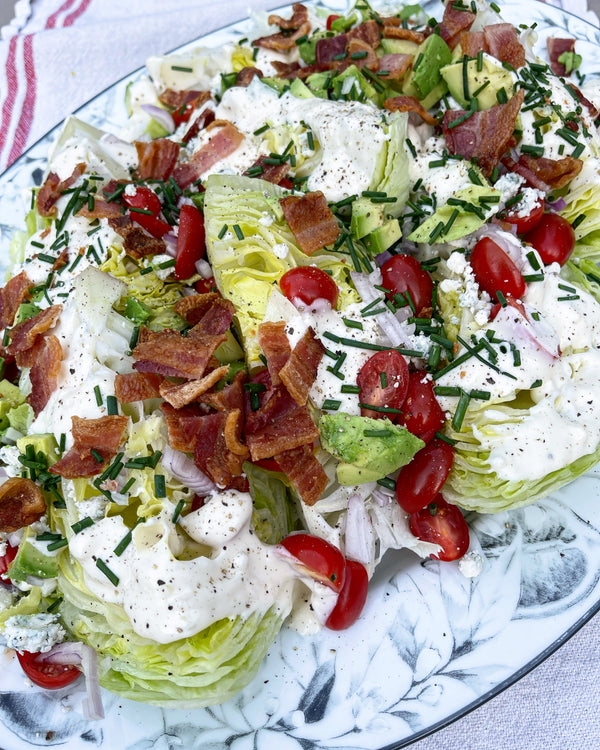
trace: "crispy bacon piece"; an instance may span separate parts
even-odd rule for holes
[[[526,60],[524,47],[519,40],[518,33],[515,27],[509,23],[490,24],[484,28],[483,33],[486,51],[498,60],[505,62],[517,69],[525,65]]]
[[[363,41],[372,47],[376,47],[380,44],[381,38],[381,33],[379,25],[374,19],[371,19],[346,32],[347,39],[349,40],[354,39]]]
[[[291,354],[279,372],[279,376],[290,394],[299,405],[306,404],[309,392],[316,378],[318,368],[324,354],[325,348],[320,340],[316,338],[313,328],[309,327],[303,336],[294,348]]]
[[[69,478],[93,476],[102,472],[116,453],[124,438],[124,434],[128,421],[127,417],[120,415],[112,415],[93,419],[86,419],[74,416],[72,420],[73,447],[57,462],[49,468],[50,472]]]
[[[385,20],[383,30],[383,36],[386,38],[390,38],[410,41],[420,45],[425,39],[425,34],[393,24],[389,24],[387,19]]]
[[[467,159],[477,157],[479,166],[488,177],[508,148],[512,138],[517,117],[524,98],[524,90],[519,90],[507,103],[495,105],[487,110],[475,112],[459,124],[452,128],[452,123],[468,114],[464,110],[446,111],[443,118],[443,132],[446,138],[448,151],[453,154],[458,154]]]
[[[235,477],[239,477],[242,473],[243,457],[228,448],[225,437],[225,431],[228,417],[227,413],[217,412],[200,417],[200,428],[197,434],[194,452],[194,463],[220,487],[227,487]]]
[[[396,80],[403,77],[410,68],[412,64],[412,56],[408,54],[396,53],[383,54],[379,60],[379,71],[388,71],[389,75],[386,76],[386,80]]]
[[[136,226],[128,215],[121,215],[114,218],[109,218],[108,223],[123,239],[123,246],[127,254],[134,259],[139,259],[146,256],[160,254],[164,253],[167,248],[163,239],[153,237],[138,226]]]
[[[425,108],[417,98],[406,95],[398,95],[387,99],[383,102],[383,106],[390,111],[410,112],[414,112],[420,116],[423,121],[430,125],[434,126],[438,125],[437,119],[430,113]]]
[[[225,339],[226,335],[197,337],[185,337],[176,331],[165,330],[157,332],[148,332],[147,338],[143,341],[138,343],[133,351],[133,356],[136,361],[134,367],[139,372],[148,372],[173,377],[180,377],[192,380],[201,378],[213,353]]]
[[[46,503],[41,489],[31,479],[23,478],[10,478],[0,486],[0,533],[12,533],[39,520],[47,512]]]
[[[194,107],[199,108],[207,101],[212,98],[210,91],[186,90],[179,90],[167,89],[158,96],[160,102],[175,111],[180,109],[189,103],[194,103]]]
[[[279,164],[264,164],[265,155],[261,155],[248,171],[244,173],[247,177],[250,170],[255,170],[256,167],[262,167],[262,172],[257,175],[253,173],[251,175],[270,182],[277,185],[288,173],[288,167],[287,163]]]
[[[218,292],[210,292],[183,297],[175,303],[174,308],[175,312],[185,318],[187,322],[194,326],[188,335],[196,336],[200,334],[207,335],[220,335],[227,332],[232,322],[235,309],[232,303],[224,298]]]
[[[200,379],[190,381],[180,384],[174,384],[165,380],[161,383],[160,390],[160,394],[166,402],[175,408],[178,409],[189,404],[205,393],[227,374],[229,370],[229,365],[225,365],[215,369]]]
[[[477,57],[479,52],[487,52],[484,38],[483,31],[466,31],[460,33],[460,44],[463,55],[473,58]]]
[[[277,15],[273,14],[269,16],[268,20],[270,25],[278,25],[283,31],[254,40],[253,45],[268,49],[283,51],[293,49],[296,45],[296,40],[310,33],[311,27],[308,17],[308,10],[304,5],[297,3],[293,5],[293,16],[289,19],[284,19]]]
[[[197,404],[192,404],[176,409],[166,402],[160,405],[167,425],[169,445],[174,449],[189,453],[194,452],[196,440],[201,427],[203,414],[201,414]]]
[[[89,451],[83,455],[78,451],[73,448],[63,455],[61,459],[48,469],[53,473],[69,479],[94,476],[103,472],[110,462],[111,457],[103,455],[102,451],[97,451],[98,459]]]
[[[317,66],[322,70],[328,69],[335,62],[335,58],[345,53],[348,40],[347,34],[340,34],[336,36],[322,39],[317,41],[315,49],[315,57]]]
[[[571,38],[564,38],[548,37],[546,41],[548,54],[551,68],[554,73],[558,76],[566,76],[566,68],[564,64],[560,62],[558,58],[565,53],[571,53],[575,51],[575,44],[576,40]]]
[[[194,138],[204,129],[215,121],[215,113],[211,108],[207,107],[201,111],[193,121],[185,133],[182,138],[183,143],[187,143]]]
[[[252,80],[256,77],[263,78],[264,76],[261,70],[255,67],[251,66],[247,66],[242,69],[237,73],[236,78],[236,86],[245,87],[249,86]]]
[[[73,185],[85,171],[86,165],[83,163],[78,163],[71,174],[67,179],[61,181],[58,175],[53,172],[49,173],[39,191],[36,200],[37,211],[41,216],[48,217],[56,215],[56,211],[55,204],[61,196],[63,191],[67,189]]]
[[[282,452],[296,448],[302,445],[312,444],[319,436],[319,431],[309,414],[308,407],[296,405],[295,409],[281,418],[271,422],[260,430],[249,435],[246,429],[246,440],[253,462],[265,458],[271,458]]]
[[[245,459],[249,456],[249,451],[247,446],[241,442],[241,435],[243,422],[241,409],[235,409],[227,412],[224,430],[225,443],[229,451]]]
[[[55,325],[62,311],[62,304],[51,306],[42,310],[32,317],[19,323],[9,331],[11,341],[6,351],[11,355],[15,355],[33,346],[37,337],[44,333]]]
[[[317,64],[314,64],[303,66],[298,62],[289,63],[275,60],[271,62],[277,71],[277,77],[281,78],[292,79],[299,78],[303,80],[314,73],[320,72],[323,68]]]
[[[324,195],[320,190],[300,196],[287,196],[279,200],[286,220],[300,247],[305,254],[310,255],[323,247],[336,241],[340,234],[340,229]]]
[[[166,138],[159,138],[149,142],[135,141],[135,145],[138,157],[138,166],[136,171],[136,175],[139,179],[146,180],[167,180],[176,165],[180,149],[179,145],[175,142]]]
[[[194,153],[188,162],[180,164],[173,170],[172,176],[182,190],[187,187],[215,164],[235,151],[244,140],[244,136],[233,123],[223,120],[215,120],[205,129],[214,131],[209,141]]]
[[[357,38],[358,39],[350,39],[350,40],[347,46],[347,52],[351,62],[355,64],[360,69],[366,67],[374,71],[379,69],[379,59],[373,47],[361,39]],[[358,53],[366,53],[366,56],[361,58],[352,59],[352,56]]]
[[[94,206],[91,210],[86,203],[79,210],[77,215],[83,216],[89,219],[105,218],[109,219],[119,217],[123,214],[124,210],[121,204],[115,201],[109,202],[103,199],[95,197]]]
[[[328,478],[321,464],[314,455],[311,446],[304,445],[297,448],[285,451],[276,455],[275,459],[292,484],[296,489],[302,500],[307,505],[312,506],[319,500],[328,483]]]
[[[256,411],[252,407],[252,401],[248,391],[244,390],[244,410],[246,419],[245,430],[246,436],[259,432],[266,427],[286,417],[299,408],[297,404],[283,385],[275,386],[271,385],[270,375],[266,370],[253,377],[252,382],[260,382],[266,386],[266,391],[259,392],[259,407]]]
[[[538,181],[540,180],[551,189],[558,189],[563,187],[567,184],[579,174],[583,166],[583,160],[569,156],[556,160],[545,157],[540,157],[536,158],[526,154],[521,154],[519,158],[518,164],[524,167],[535,175]]]
[[[37,416],[46,406],[50,397],[57,387],[63,355],[62,347],[58,338],[54,335],[46,334],[37,338],[33,346],[21,354],[17,354],[17,364],[22,367],[26,366],[31,368],[29,374],[32,389],[31,393],[27,396],[27,400]],[[23,364],[23,358],[27,359],[28,365]]]
[[[543,191],[544,192],[549,192],[550,188],[548,184],[544,182],[535,173],[520,162],[515,162],[510,156],[506,155],[501,160],[502,164],[510,171],[520,175],[524,178],[529,186]]]
[[[281,370],[288,360],[292,352],[288,337],[285,331],[285,322],[264,322],[259,325],[258,332],[258,342],[267,360],[267,365],[272,384],[277,386],[281,381],[279,374]]]
[[[227,412],[236,409],[243,411],[244,407],[244,395],[243,386],[247,379],[247,375],[245,371],[241,370],[234,377],[233,382],[218,392],[210,392],[203,395],[199,398],[199,401],[206,404],[219,411]]]
[[[28,277],[25,271],[21,271],[17,276],[12,277],[0,291],[0,330],[12,325],[16,315],[20,306],[28,297],[28,293],[33,284]]]
[[[442,20],[439,27],[439,33],[442,38],[448,45],[452,49],[456,46],[460,38],[461,32],[468,30],[475,20],[476,15],[470,11],[458,10],[455,8],[453,2],[447,2]]]
[[[120,403],[128,403],[151,398],[156,398],[160,396],[160,385],[163,380],[162,376],[150,373],[131,372],[133,373],[120,373],[116,375],[114,383],[115,395]]]

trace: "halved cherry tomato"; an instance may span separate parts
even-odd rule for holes
[[[297,533],[284,538],[280,543],[286,550],[298,560],[299,566],[309,575],[316,580],[339,592],[344,585],[346,561],[340,550],[322,538],[304,533]]]
[[[158,218],[162,208],[160,200],[154,191],[147,187],[143,186],[137,186],[135,194],[129,196],[125,191],[123,194],[123,200],[130,209],[131,219],[140,225],[154,237],[160,238],[169,232],[172,228],[168,223]],[[148,211],[152,213],[143,213]]]
[[[10,565],[16,556],[18,551],[18,547],[14,547],[7,542],[5,555],[0,556],[0,576],[4,576],[7,572]],[[0,580],[10,584],[10,580],[8,577],[4,577],[0,579]]]
[[[326,24],[327,31],[332,29],[332,25],[334,21],[341,17],[340,15],[334,14],[330,14],[327,19]]]
[[[375,406],[398,409],[402,407],[408,390],[409,376],[408,366],[404,357],[396,350],[377,351],[361,368],[357,378],[357,384],[360,388],[360,401]],[[376,411],[361,407],[361,415],[373,418],[382,418],[387,417],[393,420],[395,414]]]
[[[202,294],[204,293],[218,291],[216,286],[216,282],[214,276],[209,276],[211,277],[199,279],[195,284],[195,288],[198,293]]]
[[[204,220],[202,213],[193,205],[186,204],[181,207],[178,234],[177,239],[176,260],[174,271],[175,278],[180,280],[190,278],[196,271],[195,263],[202,258],[206,250]]]
[[[261,459],[251,462],[255,465],[259,467],[270,471],[281,472],[282,470],[275,458],[267,458],[265,459]]]
[[[280,279],[280,288],[284,295],[295,304],[295,300],[299,300],[305,305],[309,305],[318,299],[327,299],[333,308],[337,302],[339,291],[337,286],[329,274],[315,266],[300,266],[287,271]]]
[[[201,92],[196,92],[200,95],[194,97],[184,104],[171,112],[176,128],[183,122],[188,122],[190,119],[192,114],[197,107],[199,102],[203,97]]]
[[[544,202],[542,199],[532,210],[527,216],[517,216],[518,204],[512,209],[507,212],[502,218],[509,223],[515,226],[517,233],[521,234],[530,231],[537,225],[544,215]]]
[[[419,511],[411,514],[409,522],[411,532],[421,540],[439,544],[443,549],[437,554],[432,554],[431,557],[444,561],[450,561],[458,559],[467,552],[469,545],[469,530],[465,520],[459,508],[446,502],[441,495],[437,495],[431,504]]]
[[[325,623],[329,629],[342,630],[351,626],[359,617],[364,607],[368,591],[368,575],[364,565],[356,561],[346,560],[345,575],[344,583],[341,589],[335,606]]]
[[[534,228],[525,235],[525,241],[531,243],[538,252],[546,265],[555,262],[564,265],[569,258],[574,248],[575,242],[575,233],[570,223],[558,214],[552,213],[546,213]]]
[[[407,393],[403,408],[403,413],[398,421],[406,426],[409,431],[426,442],[431,440],[444,423],[445,419],[444,413],[434,393],[434,385],[431,378],[421,371],[410,372]]]
[[[508,305],[513,307],[517,309],[525,318],[526,316],[526,312],[523,304],[520,300],[510,297],[506,299]],[[490,312],[490,320],[494,320],[502,308],[502,303],[495,303],[492,308]]]
[[[497,292],[501,292],[506,297],[520,298],[526,290],[526,284],[520,272],[514,262],[495,241],[488,237],[484,237],[477,242],[471,254],[470,262],[476,279],[481,289],[487,292],[492,299],[497,299]]]
[[[25,652],[17,652],[17,657],[22,668],[26,675],[34,684],[46,689],[59,689],[69,685],[81,676],[81,672],[76,666],[48,663],[43,660],[44,654],[24,651]]]
[[[442,439],[434,439],[417,453],[410,462],[401,469],[396,481],[396,498],[401,507],[408,513],[415,513],[431,503],[442,488],[451,470],[454,457],[454,448]]]
[[[381,268],[383,287],[389,291],[388,298],[401,307],[402,299],[406,299],[405,293],[407,293],[414,306],[417,315],[424,309],[431,307],[433,283],[428,273],[422,269],[419,262],[413,256],[405,255],[395,255],[386,261]]]

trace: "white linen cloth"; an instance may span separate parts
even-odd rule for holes
[[[72,111],[124,75],[142,65],[149,54],[162,54],[196,37],[246,16],[250,6],[253,10],[274,8],[282,4],[282,0],[191,0],[126,0],[17,0],[13,22],[3,28],[0,37],[0,172],[16,159],[24,150]],[[600,615],[596,617],[545,663],[500,695],[452,725],[412,745],[415,750],[596,750],[600,745]],[[598,17],[587,8],[586,0],[551,0],[554,4],[598,24]],[[591,0],[592,7],[600,8],[600,0]]]

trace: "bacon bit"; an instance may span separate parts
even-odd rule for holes
[[[215,114],[213,110],[207,107],[196,117],[182,138],[182,142],[186,144],[198,135],[200,131],[206,128],[215,121]]]
[[[379,70],[384,71],[388,71],[389,75],[386,76],[386,80],[396,80],[403,77],[412,65],[412,55],[399,53],[390,53],[382,55],[379,59]]]
[[[193,453],[195,446],[197,437],[201,427],[203,416],[200,412],[197,404],[193,404],[176,409],[167,403],[160,404],[167,424],[169,445],[174,449],[189,453]]]
[[[21,271],[17,276],[11,278],[4,287],[0,289],[0,330],[13,325],[15,317],[22,302],[29,298],[29,289],[33,286],[33,282],[29,279],[25,271]]]
[[[324,195],[320,190],[300,196],[287,196],[279,200],[286,220],[300,247],[305,254],[310,255],[328,244],[333,244],[340,235],[340,229]]]
[[[114,455],[123,441],[128,422],[128,417],[121,415],[109,415],[93,419],[81,418],[76,416],[72,416],[72,433],[74,441],[74,447],[81,453],[85,452],[94,448],[105,452],[110,455]]]
[[[180,384],[172,384],[165,380],[161,383],[160,390],[160,394],[165,401],[175,408],[178,409],[189,404],[205,393],[219,381],[226,376],[229,370],[229,365],[225,365],[215,369],[201,379],[190,381]]]
[[[90,210],[86,203],[81,207],[77,213],[78,216],[82,216],[89,219],[107,218],[108,219],[120,217],[123,213],[123,208],[120,203],[115,201],[111,202],[96,197],[94,201],[94,208]]]
[[[206,102],[212,98],[210,91],[186,90],[177,91],[172,89],[167,89],[158,96],[160,102],[175,111],[180,109],[186,105],[193,102],[195,107],[199,108]]]
[[[319,365],[322,359],[325,349],[321,341],[316,338],[314,330],[309,327],[294,349],[279,373],[280,378],[295,401],[300,405],[306,404],[310,389],[315,381]]]
[[[68,452],[63,455],[61,459],[49,468],[49,472],[71,479],[94,476],[104,471],[110,462],[111,456],[104,455],[102,450],[96,451],[102,460],[98,461],[90,451],[83,455],[72,447]]]
[[[348,40],[354,39],[363,41],[373,48],[377,47],[380,43],[381,39],[381,33],[379,25],[374,19],[371,19],[346,32],[346,36]]]
[[[439,27],[439,32],[441,37],[448,45],[452,49],[456,46],[459,40],[461,32],[468,30],[475,20],[476,15],[470,11],[456,10],[452,2],[447,2],[442,20]]]
[[[184,189],[197,179],[215,164],[235,151],[244,140],[244,136],[233,123],[223,120],[214,120],[205,130],[215,131],[210,140],[194,153],[188,162],[180,164],[173,170],[172,176],[180,188]]]
[[[267,36],[254,40],[253,45],[273,50],[284,51],[292,49],[296,46],[296,40],[310,33],[311,27],[308,17],[308,10],[304,5],[297,3],[293,5],[293,16],[289,19],[284,19],[277,15],[273,14],[269,16],[268,21],[270,25],[277,25],[284,31]],[[294,33],[284,33],[290,31]]]
[[[224,433],[225,443],[229,451],[244,458],[249,457],[249,451],[247,446],[240,441],[242,426],[242,413],[240,409],[234,409],[227,413],[224,429]]]
[[[312,419],[306,406],[300,407],[296,405],[295,409],[276,421],[270,423],[259,431],[249,435],[246,429],[246,441],[250,451],[252,460],[256,461],[265,458],[271,458],[282,452],[304,445],[313,443],[319,437],[319,431]]]
[[[383,36],[386,38],[390,38],[410,41],[420,45],[425,39],[425,35],[420,32],[388,24],[387,19],[383,28]]]
[[[463,122],[453,128],[449,127],[453,122],[467,114],[464,110],[446,111],[443,118],[443,133],[446,138],[448,151],[453,154],[458,154],[466,159],[477,157],[479,166],[487,178],[508,148],[514,131],[516,120],[524,99],[524,90],[519,90],[507,103],[495,105],[487,110],[475,112]]]
[[[252,172],[251,176],[270,182],[277,185],[288,173],[288,166],[286,163],[282,164],[265,164],[263,159],[267,158],[262,154],[257,160],[244,174],[249,177],[248,172],[250,172],[258,167],[262,167],[262,173],[256,175]]]
[[[48,217],[55,216],[57,212],[55,205],[58,200],[64,191],[73,185],[85,171],[86,167],[85,163],[78,163],[71,174],[67,179],[61,181],[58,175],[51,171],[46,178],[37,195],[36,202],[37,210],[40,215],[44,217]]]
[[[224,298],[217,291],[183,297],[174,304],[174,311],[195,327],[187,334],[194,336],[199,334],[206,335],[220,335],[227,332],[232,322],[235,309],[232,303]]]
[[[345,53],[348,40],[347,34],[340,34],[336,36],[322,39],[317,41],[315,49],[315,57],[317,66],[322,70],[328,69],[336,62],[335,58]]]
[[[69,255],[68,248],[64,248],[61,252],[52,266],[52,270],[57,271],[65,267],[69,261]]]
[[[23,478],[10,478],[0,486],[0,533],[12,533],[39,520],[47,511],[45,499],[41,489],[31,479]]]
[[[321,464],[314,455],[312,449],[308,444],[280,453],[274,457],[277,462],[292,484],[296,489],[302,500],[307,505],[312,506],[320,499],[328,483],[328,478]]]
[[[350,59],[349,62],[353,63],[360,69],[366,67],[374,71],[379,70],[379,59],[373,47],[361,39],[358,38],[350,40],[347,47],[347,52]],[[359,59],[352,59],[352,54],[361,53],[366,52],[367,56]]]
[[[215,300],[217,300],[221,295],[215,292],[205,292],[207,293],[195,294],[183,297],[176,302],[174,306],[174,311],[188,322],[193,325],[197,324],[211,307]]]
[[[243,460],[242,456],[232,452],[227,446],[225,438],[225,429],[228,417],[226,413],[217,412],[200,417],[200,428],[197,435],[194,452],[194,463],[220,487],[227,487],[235,477],[239,477],[242,473]]]
[[[148,373],[131,372],[133,373],[120,373],[115,376],[114,385],[115,395],[120,403],[130,403],[151,398],[158,398],[160,395],[160,386],[163,380],[162,376]]]
[[[512,24],[506,23],[499,23],[486,26],[483,31],[483,33],[486,51],[497,59],[507,63],[516,69],[524,66],[526,61],[525,52],[524,48],[519,39],[517,30]]]
[[[550,189],[560,189],[566,185],[580,173],[583,167],[583,160],[569,156],[556,160],[544,157],[535,158],[527,154],[521,154],[518,163],[535,174],[537,178],[550,187]]]
[[[277,77],[282,78],[291,79],[299,78],[303,80],[314,73],[319,72],[323,69],[319,64],[314,64],[303,66],[298,62],[291,62],[291,63],[273,60],[272,63],[277,72]]]
[[[285,322],[264,322],[259,325],[258,332],[258,342],[267,360],[267,365],[272,384],[276,386],[281,382],[279,373],[288,360],[292,352],[288,337],[285,331],[286,326]]]
[[[248,87],[253,79],[256,77],[263,78],[264,76],[261,70],[255,67],[247,66],[242,69],[237,73],[235,86]]]
[[[178,144],[170,139],[163,138],[159,138],[148,142],[134,141],[138,157],[138,166],[136,172],[137,179],[148,180],[167,180],[176,165],[179,154],[180,148]]]
[[[501,160],[502,164],[510,171],[520,175],[525,179],[528,185],[544,192],[550,192],[550,186],[542,180],[530,169],[520,162],[516,162],[509,156],[504,156]]]
[[[463,31],[460,35],[460,44],[463,55],[473,58],[477,57],[479,52],[487,52],[483,31]]]
[[[571,38],[564,38],[548,37],[546,41],[548,54],[551,68],[554,73],[558,76],[566,76],[566,68],[564,64],[560,62],[558,58],[565,53],[574,53],[576,40]]]
[[[27,397],[27,401],[33,409],[36,416],[45,408],[51,395],[56,389],[60,375],[63,352],[59,339],[55,335],[46,334],[37,338],[33,346],[21,354],[17,354],[17,364],[21,361],[21,357],[26,356],[29,362],[27,366],[31,368],[29,374],[32,390]]]
[[[438,126],[438,120],[430,113],[425,108],[417,98],[411,96],[399,95],[387,99],[383,102],[383,106],[390,111],[395,112],[414,112],[420,116],[423,121],[430,125],[434,126]]]
[[[173,377],[180,377],[191,380],[198,379],[202,377],[211,356],[221,343],[226,340],[225,334],[218,336],[184,337],[176,331],[165,330],[157,332],[149,332],[146,340],[138,343],[132,353],[135,360],[134,368],[139,372],[148,372]]]
[[[11,343],[7,348],[7,352],[11,355],[15,355],[33,346],[37,337],[44,333],[55,325],[62,311],[62,304],[51,306],[42,310],[32,317],[19,323],[10,330]]]
[[[232,383],[226,386],[221,391],[207,393],[200,397],[199,401],[206,404],[219,411],[225,412],[237,409],[244,410],[244,395],[243,386],[247,379],[247,373],[241,369],[235,376]]]
[[[116,232],[123,238],[123,246],[126,254],[135,259],[139,259],[147,256],[166,253],[166,246],[164,240],[153,237],[138,226],[134,225],[131,219],[128,215],[120,215],[114,218],[109,218],[108,222],[111,227]]]

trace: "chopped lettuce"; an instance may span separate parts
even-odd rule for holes
[[[253,516],[253,526],[260,540],[268,544],[277,544],[293,530],[297,528],[298,517],[289,487],[283,482],[284,475],[262,469],[246,461],[244,465],[244,470],[248,478],[254,507]]]

